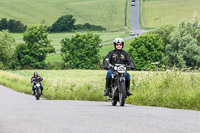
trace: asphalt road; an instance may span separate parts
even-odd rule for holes
[[[109,133],[176,133],[200,133],[200,111],[170,109],[157,107],[139,106],[130,105],[126,104],[123,108],[118,105],[116,107],[112,106],[110,102],[97,102],[79,101],[57,100],[43,100],[36,101],[34,96],[28,95],[22,93],[16,92],[6,87],[0,86],[0,133]]]
[[[130,17],[131,31],[135,32],[136,33],[134,34],[139,33],[139,35],[144,34],[142,33],[147,32],[146,30],[142,30],[140,25],[139,12],[139,0],[136,0],[135,5],[136,6],[131,6],[130,11]],[[137,35],[133,36],[129,36],[122,39],[127,40],[128,40],[137,36]],[[113,43],[114,42],[109,42],[105,43],[100,44],[102,45],[105,45]]]

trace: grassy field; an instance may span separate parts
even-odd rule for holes
[[[133,92],[133,96],[127,98],[126,103],[137,105],[157,106],[164,107],[186,109],[200,110],[200,74],[197,72],[184,72],[172,70],[172,71],[161,72],[151,71],[147,72],[143,71],[129,71],[131,78],[131,92]],[[103,91],[105,86],[105,82],[106,70],[49,70],[51,71],[43,70],[23,70],[21,71],[0,71],[0,84],[1,84],[14,89],[14,90],[30,94],[32,93],[31,88],[32,84],[30,82],[33,72],[37,71],[44,79],[44,83],[42,83],[44,87],[44,93],[43,97],[50,99],[75,100],[103,101],[107,101],[103,95]],[[35,99],[33,96],[33,100]]]
[[[142,0],[142,14],[144,22],[144,26],[147,27],[160,27],[161,25],[170,24],[177,25],[181,23],[183,21],[192,21],[194,13],[197,12],[199,15],[200,13],[200,1],[198,0]]]
[[[50,43],[53,45],[56,50],[56,51],[60,51],[61,48],[60,41],[66,37],[70,38],[74,35],[76,34],[74,33],[49,33],[48,38],[53,41]],[[107,42],[113,41],[115,39],[113,38],[119,37],[123,37],[127,35],[127,32],[125,31],[120,31],[118,32],[94,32],[94,34],[98,34],[102,40],[102,43]],[[15,39],[17,44],[19,43],[23,43],[23,34],[18,34],[14,33],[12,34]]]
[[[126,0],[71,0],[33,0],[35,1],[29,0],[11,0],[5,1],[7,0],[1,0],[0,3],[1,6],[0,11],[0,18],[6,18],[10,19],[10,18],[19,20],[28,25],[29,24],[45,24],[50,26],[52,24],[62,15],[67,14],[72,14],[76,20],[76,24],[81,24],[88,23],[97,25],[101,25],[109,30],[116,30],[123,29],[125,25],[125,12]]]

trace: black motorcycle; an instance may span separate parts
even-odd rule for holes
[[[120,106],[124,106],[125,102],[126,97],[127,99],[126,88],[126,72],[128,67],[124,64],[115,64],[114,67],[111,63],[110,65],[109,59],[106,59],[106,61],[109,65],[109,68],[113,68],[114,69],[114,73],[111,76],[111,84],[110,88],[111,88],[109,92],[109,100],[112,100],[112,105],[115,106],[116,106],[118,100],[120,104]]]
[[[41,95],[41,82],[39,78],[35,78],[37,79],[34,81],[35,87],[34,85],[35,93],[36,100],[39,100]]]

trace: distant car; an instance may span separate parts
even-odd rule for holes
[[[130,35],[132,36],[135,36],[135,32],[133,31],[132,30]]]
[[[135,6],[135,2],[131,2],[131,6]]]
[[[135,2],[137,0],[132,0],[132,2]]]

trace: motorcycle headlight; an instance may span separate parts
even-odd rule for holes
[[[38,83],[35,85],[38,87],[40,87],[40,84]]]
[[[122,66],[118,67],[118,72],[121,73],[125,73],[126,71],[126,67]]]

